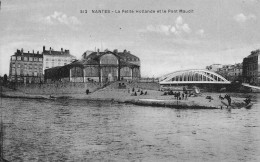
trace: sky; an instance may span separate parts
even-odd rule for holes
[[[67,49],[79,59],[84,52],[88,50],[94,50],[98,48],[102,51],[106,49],[111,50],[117,49],[120,51],[127,50],[141,59],[141,75],[144,77],[158,77],[171,72],[179,70],[192,69],[204,69],[207,65],[216,64],[230,64],[241,63],[244,57],[248,56],[252,50],[260,49],[260,0],[217,0],[213,1],[205,0],[130,0],[43,0],[39,1],[31,0],[1,0],[0,21],[0,75],[9,74],[9,66],[10,56],[14,54],[16,50],[22,48],[26,51],[41,51],[44,45],[48,50],[51,46],[54,50]],[[140,13],[139,10],[144,10],[155,11],[155,13]],[[91,10],[106,10],[106,13],[95,13]],[[179,10],[184,10],[188,13],[179,12]],[[128,13],[122,11],[128,9]],[[166,13],[158,12],[165,10]]]

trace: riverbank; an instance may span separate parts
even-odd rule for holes
[[[127,89],[102,89],[88,95],[84,93],[70,94],[62,94],[42,95],[38,95],[30,94],[15,90],[8,89],[3,87],[3,90],[0,97],[11,98],[16,98],[39,99],[57,100],[62,99],[79,100],[100,101],[105,101],[123,103],[128,103],[136,105],[151,106],[162,107],[181,108],[204,109],[217,109],[226,108],[228,104],[226,100],[220,100],[219,95],[225,96],[224,94],[216,93],[204,93],[197,96],[189,97],[185,100],[176,100],[173,95],[163,95],[163,92],[154,90],[142,90],[147,92],[147,95],[140,95],[140,92],[137,92],[137,96],[132,96],[132,92]],[[231,108],[241,108],[245,106],[244,99],[239,97],[231,96],[232,100],[231,104]],[[207,96],[211,96],[212,100],[206,99]]]

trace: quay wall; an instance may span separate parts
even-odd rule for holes
[[[30,94],[40,94],[44,95],[59,94],[82,94],[86,92],[86,89],[89,89],[90,92],[92,92],[96,90],[102,86],[98,83],[52,83],[48,84],[31,84],[23,85],[25,84],[17,85],[16,89],[25,93]]]
[[[134,82],[130,84],[131,87],[143,89],[150,90],[160,90],[160,84],[157,82]]]

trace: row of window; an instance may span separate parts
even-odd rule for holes
[[[42,67],[42,64],[25,64],[27,63],[23,64],[17,64],[17,66],[14,62],[12,65],[12,67],[18,67],[16,68],[25,67],[28,65],[29,66],[31,66],[40,67],[38,68]]]
[[[69,62],[71,60],[63,59],[65,60],[61,59],[57,59],[51,58],[53,59],[47,58],[46,57],[45,61],[60,61]]]
[[[50,68],[55,67],[54,64],[55,63],[50,64],[52,65],[46,64],[46,69]],[[58,63],[58,67],[59,66],[67,65],[67,63],[61,64],[63,63]]]
[[[12,75],[21,75],[34,76],[38,76],[42,75],[42,74],[41,70],[40,72],[36,71],[22,71],[17,69],[15,72],[15,69],[12,69]]]
[[[257,62],[258,58],[258,56],[253,56],[255,57],[251,57],[247,58],[247,61],[252,62]]]
[[[123,60],[127,61],[139,61],[139,59],[137,58],[127,58]]]
[[[19,56],[13,56],[11,57],[13,61],[17,60],[18,61],[40,61],[40,62],[44,60],[42,58],[34,57]],[[70,62],[69,58],[68,60],[66,59],[62,60],[64,59],[57,59],[51,58],[53,59],[47,58],[46,57],[45,61],[59,61]]]
[[[257,64],[252,64],[254,65],[249,65],[247,68],[247,70],[250,70],[248,71],[253,70],[257,70],[258,66]]]
[[[15,57],[17,56],[12,56],[12,60],[15,61],[15,60],[20,61],[38,61],[42,62],[43,61],[42,58],[34,57],[27,57],[23,56],[25,57],[19,56]]]

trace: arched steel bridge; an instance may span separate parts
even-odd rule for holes
[[[202,69],[203,70],[197,69],[193,69],[195,70],[186,70],[173,72],[169,74],[163,76],[159,78],[159,83],[162,85],[167,84],[230,84],[230,81],[229,81],[223,77],[218,74],[217,73]]]

